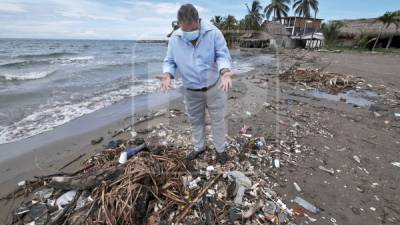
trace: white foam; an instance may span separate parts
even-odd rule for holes
[[[1,127],[0,134],[0,144],[17,141],[40,133],[51,130],[55,127],[66,123],[67,122],[100,109],[111,105],[125,98],[153,92],[159,89],[159,81],[155,79],[151,79],[147,80],[140,80],[134,81],[142,83],[141,85],[131,87],[123,89],[118,89],[98,95],[77,103],[71,103],[70,101],[66,101],[63,103],[54,103],[50,105],[41,106],[36,112],[11,125],[5,127]],[[179,86],[180,82],[174,85]]]
[[[23,74],[7,74],[0,75],[0,77],[2,77],[6,80],[31,80],[40,79],[48,76],[54,73],[57,70],[53,70],[51,71],[44,71],[34,72],[30,72]]]

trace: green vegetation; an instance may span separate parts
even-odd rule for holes
[[[382,34],[383,28],[388,28],[390,25],[395,24],[397,29],[398,29],[400,21],[399,17],[399,13],[398,11],[396,12],[387,12],[382,16],[378,18],[378,22],[379,21],[383,23],[381,27],[380,32],[376,40],[372,49],[372,51],[375,51],[377,44]],[[388,49],[390,46],[393,36],[392,36],[389,41],[386,47]]]
[[[340,33],[340,28],[341,28],[345,25],[341,22],[333,22],[326,24],[324,23],[322,26],[321,30],[324,36],[325,41],[325,45],[327,49],[331,49],[334,47],[336,47]]]
[[[289,5],[291,1],[289,0],[271,0],[271,3],[265,7],[264,12],[266,16],[267,19],[269,19],[273,12],[273,16],[272,20],[275,21],[281,21],[282,17],[282,16],[287,17],[288,15],[289,9],[290,9],[288,5]]]

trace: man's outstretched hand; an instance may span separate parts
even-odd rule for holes
[[[160,80],[161,84],[161,90],[165,92],[170,90],[172,88],[171,83],[171,79],[170,74],[166,73],[165,73],[160,76],[156,76],[156,78]]]
[[[224,73],[221,77],[221,83],[219,87],[221,89],[226,92],[228,92],[231,87],[232,89],[232,83],[231,76],[234,74],[230,71],[228,71]]]

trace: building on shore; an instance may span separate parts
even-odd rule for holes
[[[400,48],[400,29],[396,29],[396,26],[393,24],[387,27],[375,17],[370,19],[365,19],[343,20],[337,20],[331,22],[341,22],[345,25],[340,29],[340,37],[339,35],[341,45],[345,47],[357,47],[358,44],[357,41],[360,35],[364,35],[369,41],[367,48],[372,48],[374,44],[374,39],[382,32],[377,45],[377,48],[384,48],[388,46],[391,47]]]
[[[273,37],[265,32],[261,31],[256,31],[254,32],[246,33],[240,37],[239,42],[239,46],[242,48],[265,48],[270,47],[271,41],[272,39],[273,41]]]
[[[323,20],[323,19],[312,18],[308,17],[299,17],[289,16],[291,17],[286,17],[282,18],[282,23],[285,27],[287,31],[292,35],[290,36],[304,36],[308,34],[320,32],[321,28],[321,24]]]
[[[294,46],[298,46],[309,49],[317,49],[323,47],[324,36],[320,33],[321,29],[321,24],[323,19],[312,18],[308,17],[297,17],[292,16],[288,17],[284,17],[281,21],[287,32],[290,33],[290,37],[292,40],[290,47]]]

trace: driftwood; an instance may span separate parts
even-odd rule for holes
[[[211,186],[215,184],[216,181],[220,178],[221,174],[219,174],[205,186],[191,203],[182,210],[182,211],[176,218],[175,224],[179,224],[181,221],[187,214],[190,210],[204,195]]]
[[[112,180],[120,176],[124,171],[124,167],[120,166],[110,167],[112,168],[103,169],[76,177],[55,177],[50,181],[49,186],[56,189],[65,190],[88,190],[93,188],[97,186],[102,182],[108,180]]]

